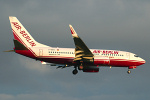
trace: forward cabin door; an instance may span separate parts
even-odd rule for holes
[[[129,59],[130,59],[130,53],[126,53],[126,58]]]

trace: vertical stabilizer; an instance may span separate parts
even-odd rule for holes
[[[34,39],[24,27],[19,21],[16,17],[10,16],[9,18],[13,33],[14,37],[15,38],[13,39],[18,41],[26,47],[49,47],[47,46],[42,44],[37,42],[37,41],[34,40]]]

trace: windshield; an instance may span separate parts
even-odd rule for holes
[[[134,57],[140,57],[138,55],[134,55]]]

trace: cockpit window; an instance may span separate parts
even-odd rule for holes
[[[134,55],[136,57],[140,57],[138,55]]]

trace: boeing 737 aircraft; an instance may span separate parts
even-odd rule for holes
[[[51,47],[40,43],[34,40],[32,36],[29,33],[19,21],[16,17],[9,16],[11,17],[9,17],[14,37],[14,50],[9,50],[30,58],[38,60],[42,62],[42,64],[48,64],[52,66],[59,66],[56,68],[64,68],[74,66],[74,70],[72,72],[75,76],[78,72],[78,70],[80,70],[84,72],[93,72],[91,73],[99,72],[99,67],[102,66],[117,67],[127,67],[128,69],[127,73],[129,74],[131,73],[130,69],[135,69],[136,67],[145,63],[145,60],[137,56],[136,54],[124,51],[114,50],[91,49],[89,49],[86,45],[77,34],[74,29],[71,25],[69,25],[73,39],[75,44],[75,48],[65,48]]]

